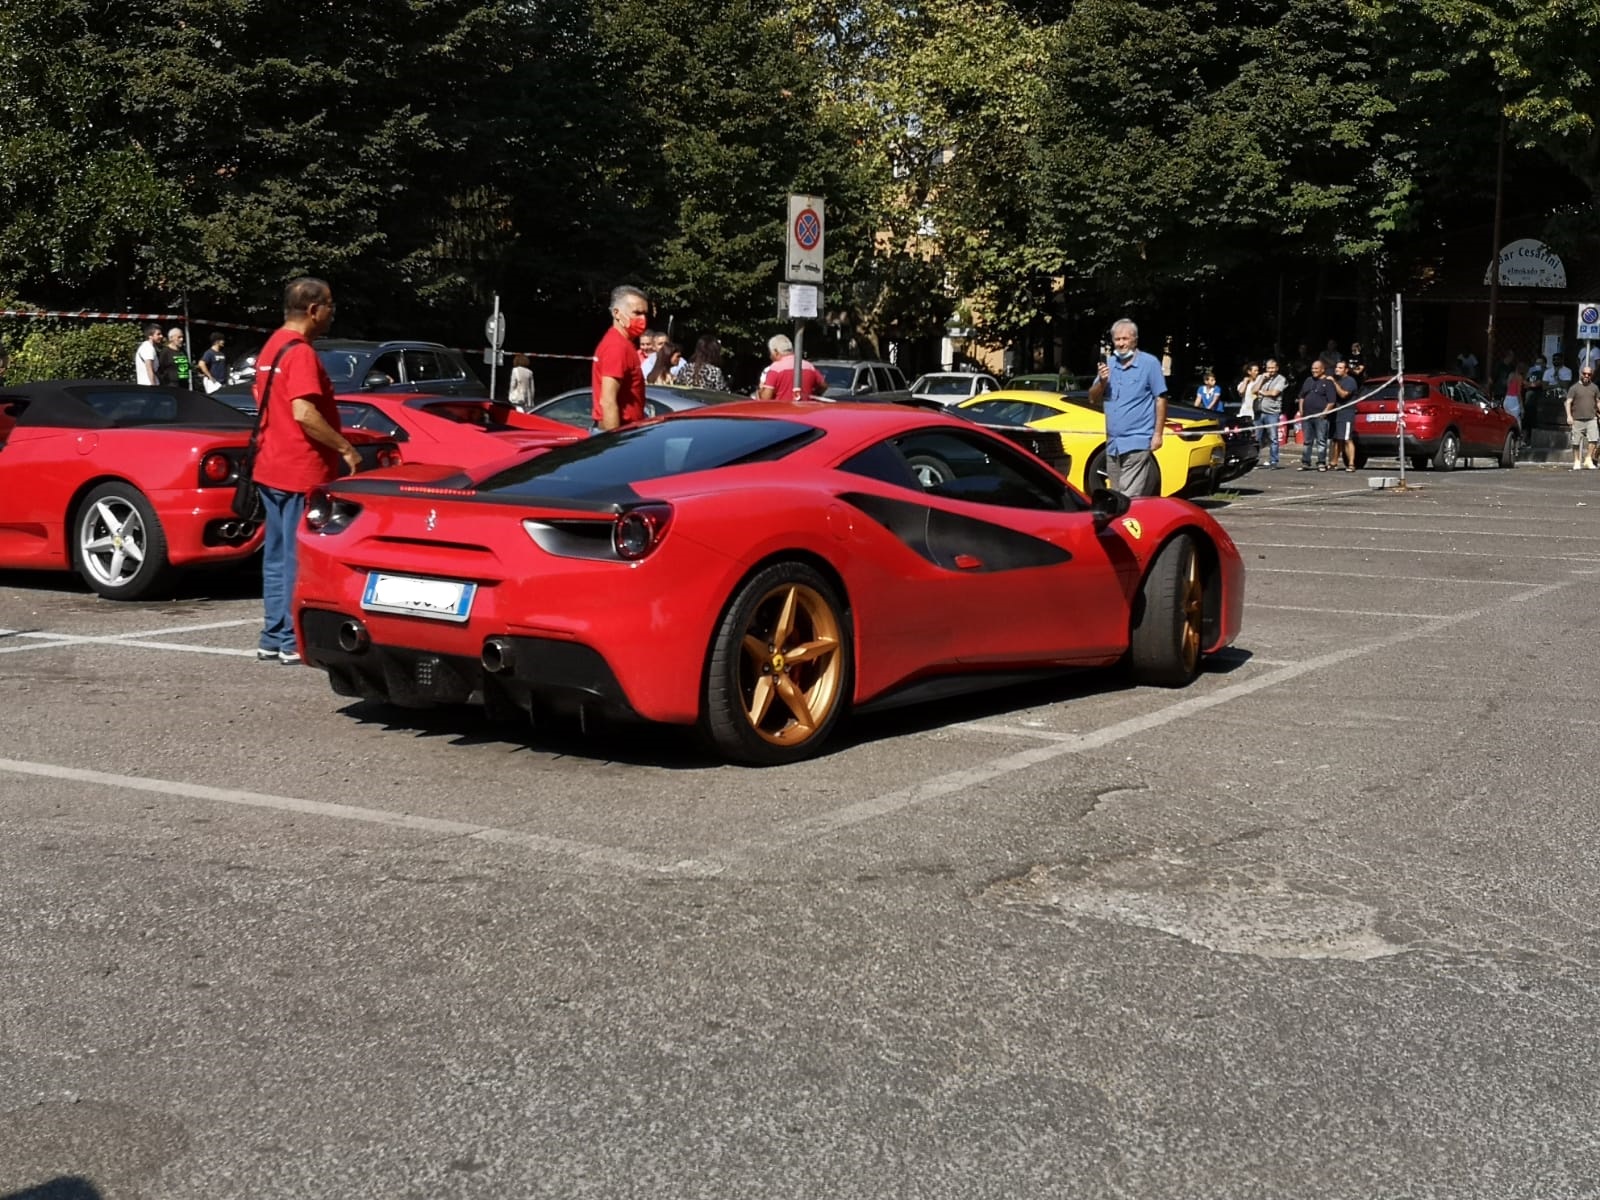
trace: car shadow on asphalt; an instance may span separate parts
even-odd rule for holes
[[[92,1182],[79,1176],[59,1176],[41,1184],[1,1195],[0,1200],[102,1200],[103,1194]]]
[[[581,725],[576,717],[554,717],[543,721],[491,720],[480,707],[460,705],[415,709],[361,699],[345,705],[339,713],[361,723],[425,739],[440,739],[455,747],[497,746],[560,758],[678,770],[701,770],[734,766],[713,751],[690,728],[589,716]],[[950,726],[1004,720],[1012,715],[1058,704],[1139,690],[1123,670],[1112,668],[1066,672],[951,697],[845,717],[819,756],[824,758],[874,743],[934,732]],[[1205,659],[1201,677],[1228,674],[1247,664],[1252,656],[1248,650],[1230,648]]]
[[[161,604],[178,601],[261,599],[262,587],[259,555],[238,564],[177,572],[170,586],[156,595],[140,601],[106,601],[118,604]],[[24,592],[63,593],[95,599],[95,593],[78,573],[68,571],[0,570],[0,589]]]

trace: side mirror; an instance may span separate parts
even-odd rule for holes
[[[870,381],[863,381],[855,384],[853,390],[853,394],[859,395],[869,393],[873,387]]]
[[[1108,488],[1097,488],[1090,494],[1091,510],[1096,527],[1101,527],[1128,512],[1131,505],[1129,498],[1122,493]]]
[[[368,390],[384,388],[392,385],[393,381],[390,376],[381,371],[373,370],[366,375],[362,384],[363,390]]]

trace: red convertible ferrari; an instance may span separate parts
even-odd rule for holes
[[[125,601],[149,597],[167,584],[176,568],[222,565],[248,557],[261,546],[262,533],[255,523],[237,520],[230,507],[240,461],[248,445],[253,419],[199,392],[111,381],[71,381],[0,387],[0,568],[73,569],[100,595]],[[369,466],[396,462],[393,443],[367,433],[352,438]]]
[[[888,405],[747,402],[692,412],[556,448],[505,469],[457,473],[414,466],[346,480],[311,495],[301,536],[294,609],[304,661],[325,670],[336,693],[412,706],[478,702],[497,715],[585,708],[700,728],[723,756],[762,765],[789,762],[818,752],[845,712],[931,698],[1042,672],[1127,662],[1139,681],[1179,687],[1197,675],[1203,654],[1228,646],[1240,630],[1244,569],[1232,540],[1207,514],[1183,500],[1080,494],[1055,470],[999,433],[944,414]]]

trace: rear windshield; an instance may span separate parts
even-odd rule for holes
[[[962,376],[938,376],[921,378],[911,389],[915,392],[928,395],[965,396],[971,392],[970,378]]]
[[[1357,394],[1362,399],[1380,401],[1394,401],[1397,397],[1397,385],[1392,381],[1369,393],[1365,392]],[[1405,392],[1404,398],[1409,401],[1426,399],[1432,390],[1427,382],[1408,382],[1404,384]]]
[[[847,364],[818,364],[817,368],[822,375],[830,391],[839,390],[850,391],[853,385],[855,374],[854,366]]]
[[[1020,400],[1003,399],[999,400],[986,400],[963,406],[959,413],[981,424],[1004,426],[1020,426],[1061,415],[1059,411],[1047,405]]]
[[[815,426],[764,418],[710,417],[673,419],[593,437],[564,445],[499,473],[477,485],[479,493],[503,493],[533,497],[574,498],[602,495],[641,481],[753,462],[778,460],[823,433]]]
[[[331,382],[337,385],[358,382],[357,372],[371,356],[369,352],[364,350],[358,351],[323,349],[316,352]]]
[[[132,427],[182,424],[228,426],[248,425],[250,421],[235,409],[200,392],[129,385],[124,387],[83,387],[71,389],[71,393],[97,417],[115,427]]]

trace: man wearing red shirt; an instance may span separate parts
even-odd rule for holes
[[[772,365],[762,374],[758,392],[758,399],[769,400],[781,397],[803,400],[825,399],[827,384],[819,370],[810,362],[801,360],[801,387],[797,393],[794,384],[795,373],[792,342],[786,335],[778,334],[769,339],[768,346]]]
[[[639,289],[624,285],[616,288],[611,295],[612,324],[602,337],[596,349],[591,374],[592,396],[592,433],[614,430],[643,420],[645,413],[645,382],[637,342],[646,329],[649,307],[647,298]]]
[[[290,281],[284,292],[284,325],[269,338],[258,357],[253,393],[260,414],[253,474],[265,507],[263,577],[264,622],[256,659],[291,665],[301,662],[294,639],[291,605],[296,569],[296,534],[304,512],[307,492],[361,466],[357,452],[341,433],[332,384],[311,344],[327,333],[336,310],[330,287],[320,279],[304,277]]]

